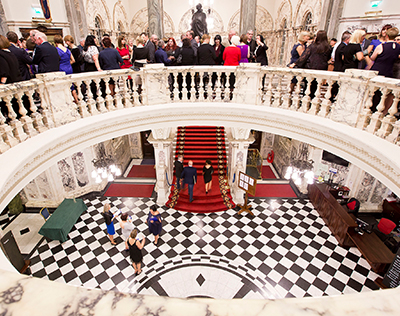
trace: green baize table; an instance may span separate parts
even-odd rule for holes
[[[38,233],[52,240],[58,240],[61,242],[65,242],[68,238],[68,234],[78,219],[81,215],[87,208],[82,199],[64,199],[64,201],[60,204],[56,210],[49,218],[41,228]]]

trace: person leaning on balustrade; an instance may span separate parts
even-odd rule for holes
[[[399,33],[399,30],[396,28],[391,28],[386,31],[387,41],[377,46],[371,58],[374,63],[370,69],[374,71],[378,71],[378,75],[384,76],[390,78],[394,78],[393,71],[394,66],[395,62],[400,59],[400,44],[396,43],[395,39]],[[393,102],[394,96],[392,92],[386,96],[385,101],[385,107],[382,112],[383,116],[387,114],[389,109]],[[373,99],[373,105],[375,106],[379,103],[382,93],[378,90],[377,90]]]
[[[350,39],[349,44],[344,47],[343,52],[343,70],[350,69],[359,69],[359,61],[365,60],[368,68],[371,63],[367,50],[362,51],[361,44],[365,36],[365,31],[360,29],[353,32]]]
[[[16,56],[9,50],[10,44],[9,40],[4,36],[0,34],[0,84],[7,84],[22,81],[22,78],[20,73],[18,60]]]

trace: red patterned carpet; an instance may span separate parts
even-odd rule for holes
[[[297,196],[289,184],[257,184],[256,189],[256,195],[253,197],[266,197],[285,198],[296,198]]]
[[[262,168],[262,179],[276,179],[276,177],[272,170],[270,166],[266,165],[263,165]]]
[[[229,192],[225,187],[226,173],[225,133],[223,127],[192,126],[194,127],[179,127],[177,136],[176,159],[179,154],[184,155],[184,166],[186,166],[189,160],[193,160],[193,166],[197,169],[198,177],[198,181],[194,188],[194,201],[190,203],[187,189],[180,192],[174,188],[171,193],[168,201],[166,205],[175,209],[188,212],[201,213],[206,213],[222,211],[235,207]],[[210,159],[214,168],[214,172],[211,191],[206,196],[202,170],[206,159]]]
[[[104,196],[113,197],[151,197],[154,187],[154,183],[153,185],[133,184],[124,184],[112,183],[108,188]]]
[[[127,177],[130,178],[156,178],[156,174],[155,170],[154,165],[133,165]]]

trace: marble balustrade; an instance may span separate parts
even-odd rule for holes
[[[381,77],[370,71],[349,70],[344,73],[298,69],[267,67],[261,67],[257,64],[242,64],[238,67],[226,66],[191,66],[165,67],[160,64],[152,64],[138,71],[128,69],[67,75],[60,72],[40,75],[38,79],[0,86],[0,101],[2,101],[2,112],[0,116],[0,153],[46,130],[83,118],[121,109],[139,106],[150,106],[154,104],[188,102],[228,102],[273,107],[306,113],[318,117],[323,117],[364,130],[395,144],[399,144],[400,123],[396,116],[398,103],[400,98],[400,80]],[[77,102],[72,98],[71,89],[77,90]]]

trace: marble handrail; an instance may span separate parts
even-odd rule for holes
[[[138,71],[127,69],[66,75],[62,72],[38,75],[35,80],[0,86],[0,99],[2,103],[0,117],[0,153],[46,130],[80,119],[125,108],[167,103],[192,102],[231,102],[281,108],[286,110],[303,112],[314,116],[328,118],[366,131],[392,143],[399,144],[400,123],[396,116],[398,103],[400,98],[400,80],[381,77],[370,71],[351,70],[344,73],[299,69],[268,67],[262,67],[257,64],[242,64],[238,67],[228,66],[184,66],[166,67],[161,64],[150,64]],[[76,92],[74,99],[71,90]]]

